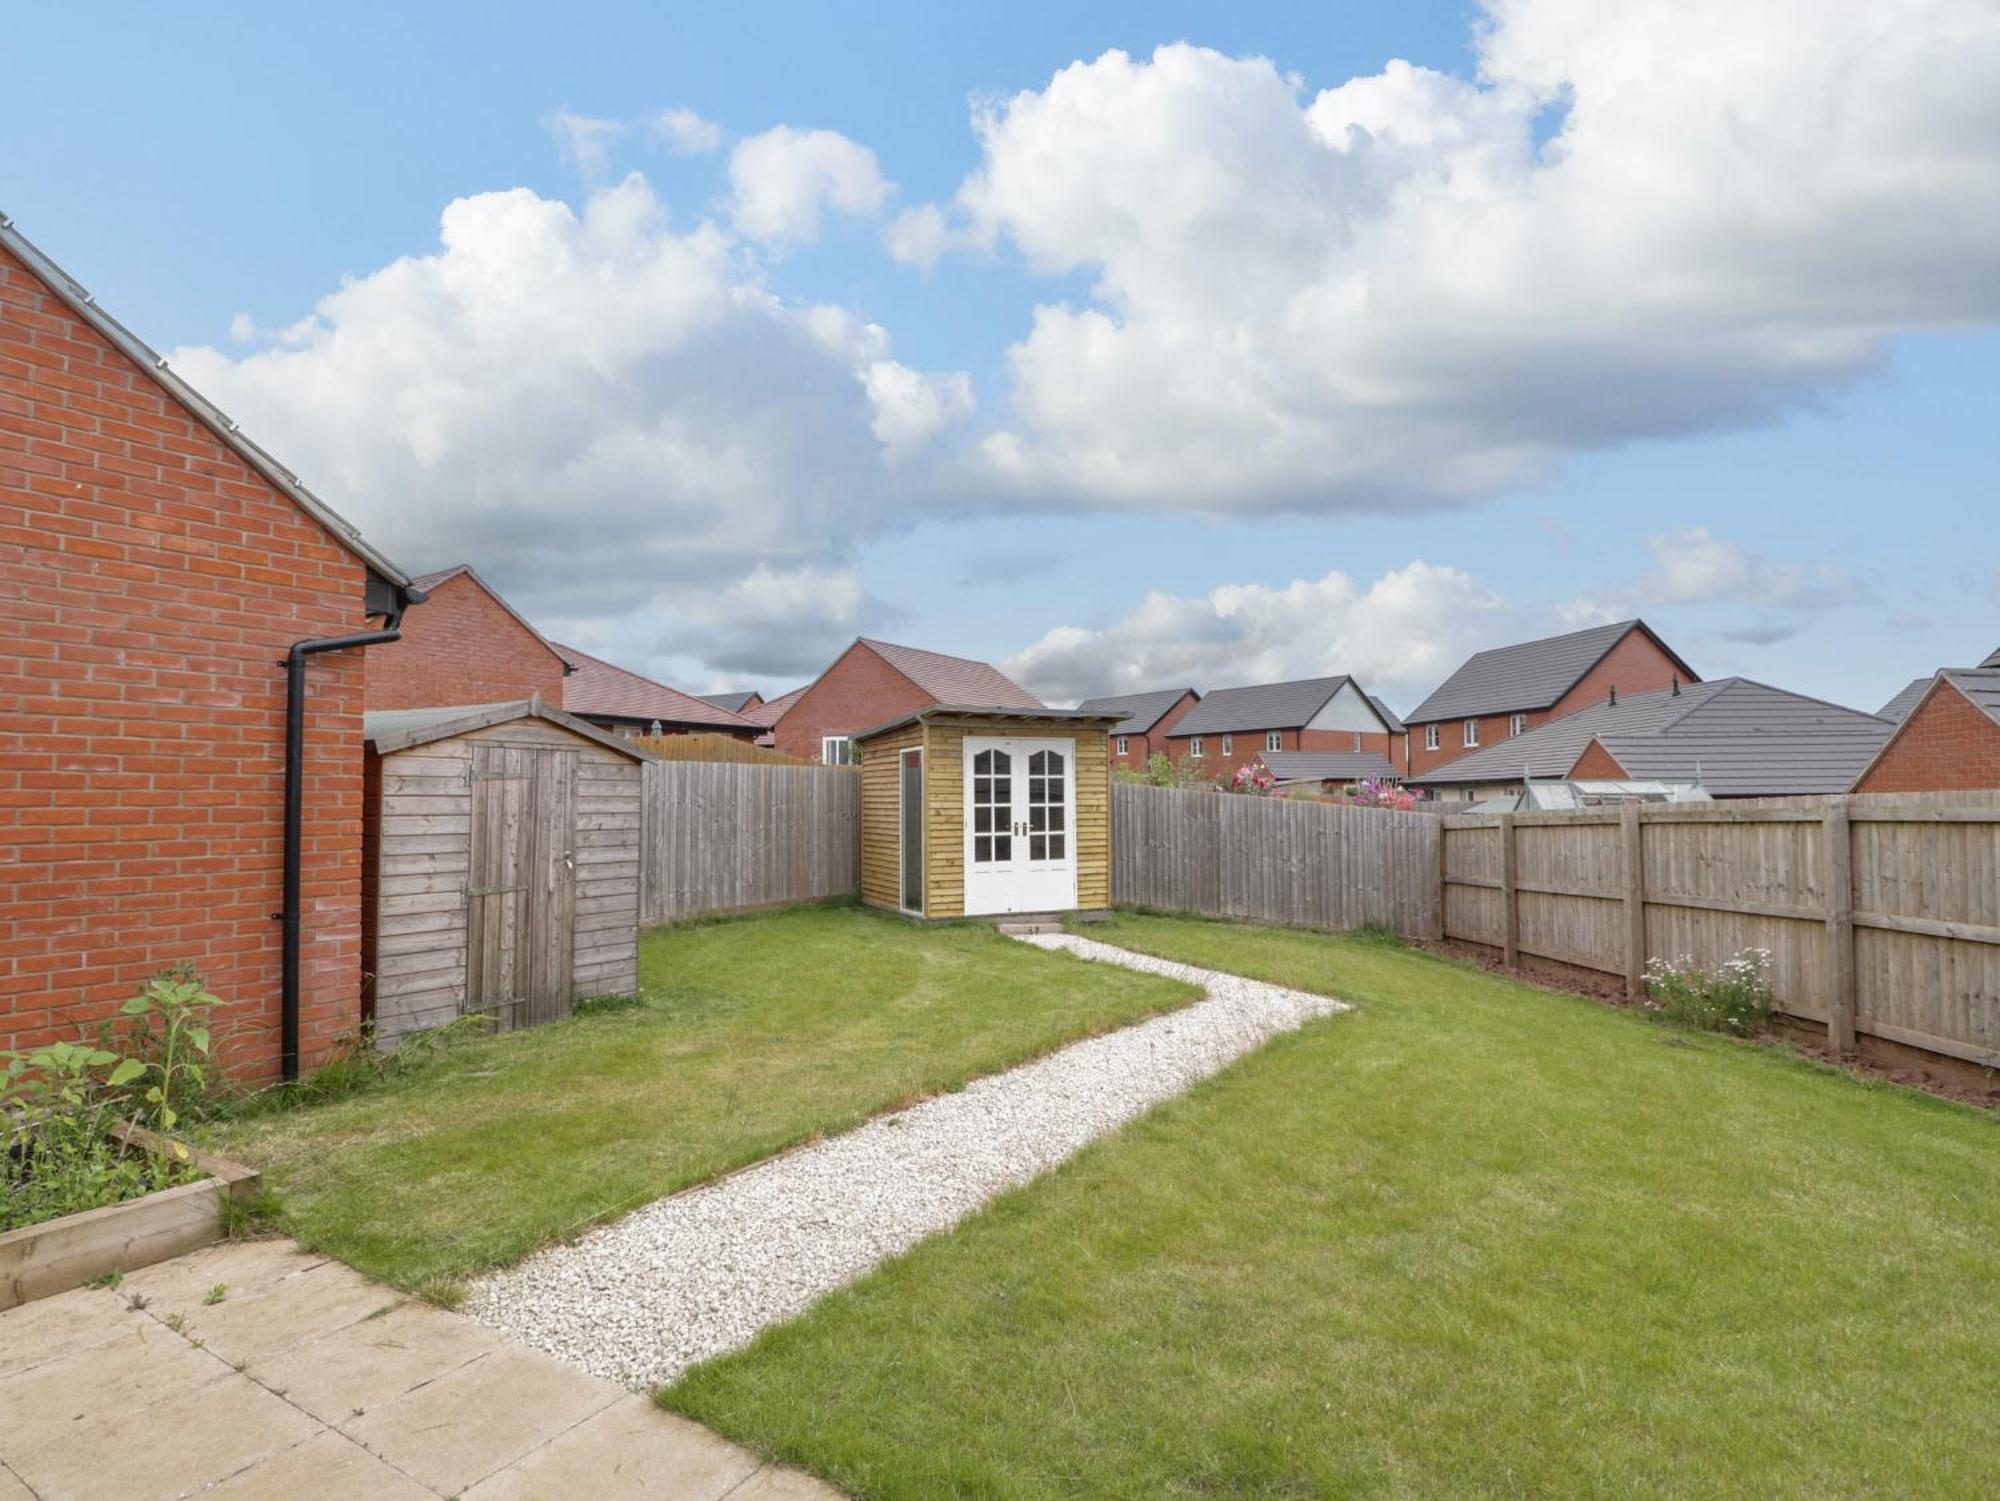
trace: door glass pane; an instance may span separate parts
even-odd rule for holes
[[[903,829],[902,865],[902,906],[914,912],[923,910],[923,777],[921,753],[905,752],[902,757],[901,778]]]
[[[1030,838],[1030,859],[1035,860],[1044,860],[1048,858],[1046,837],[1041,834],[1032,834]]]
[[[1065,827],[1065,809],[1067,758],[1064,752],[1044,749],[1034,752],[1028,759],[1027,801],[1025,807],[1025,821],[1028,832],[1027,857],[1038,862],[1063,859],[1067,841],[1059,836]]]
[[[1060,860],[1064,858],[1065,842],[1065,837],[1060,834],[1049,836],[1049,858],[1053,860]]]
[[[993,859],[993,839],[989,836],[976,836],[974,843],[974,857],[976,862],[987,863]]]
[[[972,859],[975,864],[990,864],[1010,861],[1012,857],[1011,835],[1014,817],[1013,801],[1012,756],[1004,750],[986,749],[972,757],[972,830],[973,838]]]

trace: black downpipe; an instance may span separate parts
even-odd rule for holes
[[[389,643],[401,640],[399,625],[385,629],[332,637],[303,639],[292,644],[283,663],[287,676],[283,852],[282,935],[281,986],[281,1078],[287,1082],[297,1080],[299,1069],[299,1017],[304,757],[307,658],[322,653]]]

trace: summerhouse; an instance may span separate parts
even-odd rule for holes
[[[1099,910],[1110,906],[1109,728],[1122,716],[1090,711],[935,705],[855,735],[862,780],[862,898],[867,904],[926,919]]]
[[[363,926],[364,1007],[383,1042],[479,1012],[504,1030],[568,1016],[578,997],[631,994],[636,990],[642,770],[650,755],[534,698],[508,703],[366,713]]]

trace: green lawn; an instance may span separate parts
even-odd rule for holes
[[[662,1402],[869,1498],[1666,1496],[1831,1497],[1993,1495],[2000,1353],[2000,1122],[1967,1108],[1813,1066],[1777,1050],[1673,1033],[1640,1017],[1371,940],[1124,915],[1092,934],[1130,947],[1346,997],[1358,1008],[1285,1037],[740,1352],[692,1371]]]
[[[854,908],[819,908],[649,932],[640,945],[645,1006],[469,1042],[409,1079],[338,1103],[245,1119],[218,1129],[215,1148],[260,1167],[283,1202],[285,1226],[304,1241],[405,1288],[512,1261],[544,1242],[816,1136],[849,1128],[874,1114],[1015,1064],[1062,1043],[1186,1003],[1194,988],[1041,952],[982,927],[922,928]]]

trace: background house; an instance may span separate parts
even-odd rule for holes
[[[1258,758],[1271,773],[1275,784],[1280,787],[1317,787],[1332,793],[1364,780],[1394,781],[1399,775],[1391,759],[1376,751],[1291,751],[1287,752],[1262,752]]]
[[[1614,689],[1626,699],[1700,679],[1643,621],[1636,619],[1474,653],[1407,717],[1409,751],[1405,769],[1413,776],[1422,776],[1449,762],[1604,701]]]
[[[1696,781],[1714,798],[1844,793],[1888,737],[1893,727],[1879,717],[1741,678],[1726,678],[1638,695],[1622,694],[1459,758],[1432,772],[1408,779],[1410,784],[1445,798],[1477,799],[1530,778]]]
[[[1153,752],[1166,750],[1165,739],[1179,719],[1199,700],[1199,694],[1190,687],[1088,699],[1078,706],[1082,711],[1123,716],[1110,729],[1111,765],[1116,767],[1143,768]]]
[[[775,748],[791,755],[841,764],[851,761],[853,734],[935,705],[970,706],[1017,709],[1046,707],[988,663],[860,637],[812,682],[796,693],[771,724]]]
[[[462,565],[418,576],[413,582],[426,594],[426,607],[409,618],[396,651],[380,653],[371,663],[365,692],[368,710],[408,709],[503,702],[535,696],[553,706],[561,706],[570,662],[468,565]]]
[[[0,520],[7,542],[0,606],[9,648],[0,657],[1,779],[9,835],[0,846],[0,1048],[32,1046],[95,1025],[159,969],[192,963],[226,1002],[232,1066],[255,1075],[279,1065],[282,926],[287,675],[280,666],[294,642],[346,636],[400,616],[415,586],[0,216]],[[359,1022],[364,680],[373,661],[380,651],[338,650],[308,658],[298,1036],[303,1061],[314,1063]]]
[[[753,741],[762,731],[762,727],[720,706],[655,681],[565,644],[555,648],[573,664],[573,671],[563,682],[561,705],[564,711],[600,728],[628,737],[653,733],[674,734],[710,732]]]
[[[1371,752],[1388,760],[1397,737],[1375,703],[1350,676],[1338,676],[1214,690],[1184,712],[1165,737],[1172,759],[1196,763],[1210,779],[1225,779],[1266,753],[1288,751]]]
[[[1872,793],[2000,789],[2000,651],[1985,659],[1992,665],[1974,669],[1945,669],[1926,681],[1884,745],[1854,783],[1854,792]]]
[[[759,691],[748,691],[699,695],[704,701],[741,715],[762,705],[765,701]]]

